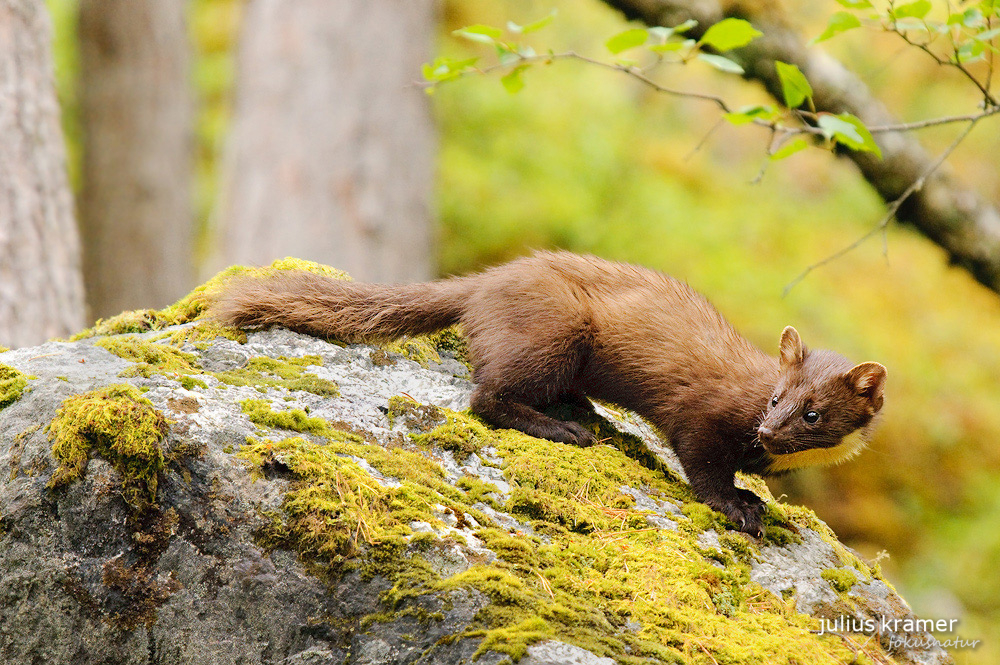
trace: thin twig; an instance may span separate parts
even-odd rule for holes
[[[949,116],[919,121],[889,125],[880,125],[867,127],[870,133],[874,134],[888,132],[902,132],[955,123],[964,122],[973,122],[1000,113],[1000,106],[991,106],[977,113],[970,114]]]
[[[900,206],[913,194],[922,188],[929,176],[935,172],[958,146],[965,139],[982,116],[970,120],[968,125],[946,150],[912,183],[903,191],[901,195],[890,203],[885,214],[877,225],[852,243],[838,251],[809,266],[786,286],[783,291],[783,298],[808,275],[813,271],[837,259],[854,250],[874,235],[884,231],[894,217]]]
[[[31,357],[27,361],[31,361],[47,357],[58,355],[63,353],[63,351],[58,351]]]
[[[649,87],[658,92],[674,96],[696,99],[711,102],[726,113],[732,112],[729,106],[721,97],[704,93],[690,92],[667,87],[660,84],[643,74],[637,67],[614,63],[609,63],[586,56],[581,55],[573,51],[532,55],[517,54],[517,60],[496,64],[483,68],[476,68],[460,74],[473,73],[487,74],[497,70],[506,69],[522,64],[528,64],[536,62],[549,62],[557,60],[576,60],[609,70],[621,72],[634,78]]]
[[[782,147],[794,134],[790,132],[782,131],[783,136],[778,136],[779,130],[778,126],[772,126],[772,133],[766,150],[766,154],[758,173],[749,184],[754,185],[758,185],[763,179],[775,153]]]
[[[988,106],[994,107],[998,105],[997,101],[989,91],[962,62],[958,60],[957,51],[956,52],[955,60],[945,60],[932,51],[929,47],[927,43],[918,43],[903,32],[898,30],[893,22],[893,24],[884,28],[889,32],[896,34],[908,44],[917,48],[925,53],[941,66],[949,66],[957,69],[971,82],[979,89],[987,103]]]
[[[705,134],[703,137],[683,159],[684,162],[689,160],[704,147],[708,140],[721,125],[725,119],[720,117]]]
[[[995,53],[993,48],[987,48],[988,54],[987,65],[988,67],[985,85],[988,90],[992,87],[992,84],[994,72],[994,57]],[[991,15],[987,17],[987,31],[993,30],[993,16]]]

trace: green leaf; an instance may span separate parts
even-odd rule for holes
[[[770,156],[771,161],[776,161],[784,159],[808,147],[808,142],[800,136],[796,138],[788,141],[777,151]]]
[[[673,27],[673,33],[680,34],[686,32],[697,25],[698,21],[694,19],[689,19],[678,25]]]
[[[512,33],[519,34],[529,34],[545,27],[551,23],[557,14],[557,9],[552,9],[548,15],[539,20],[522,26],[517,24],[512,21],[508,21],[507,26]]]
[[[671,52],[681,50],[686,47],[690,47],[695,44],[694,40],[685,40],[683,41],[671,41],[661,44],[655,44],[648,47],[651,52],[662,53]]]
[[[919,19],[905,18],[894,21],[893,27],[897,31],[905,32],[909,31],[930,32],[928,23]]]
[[[520,65],[509,72],[499,80],[508,93],[514,94],[523,89],[525,84],[521,75],[524,70],[528,68],[528,65]]]
[[[895,19],[904,18],[913,18],[922,19],[930,12],[932,5],[931,0],[916,0],[916,1],[896,6],[890,11],[890,15]]]
[[[956,51],[955,56],[957,61],[964,63],[977,61],[983,58],[985,48],[984,43],[973,39],[962,43]]]
[[[782,85],[783,94],[787,108],[797,108],[807,99],[811,99],[813,92],[808,81],[797,66],[779,61],[775,61],[776,70]]]
[[[699,43],[723,52],[746,45],[763,33],[756,29],[748,22],[742,19],[732,18],[726,18],[709,27],[704,34]]]
[[[962,24],[967,27],[974,28],[983,26],[985,23],[985,19],[981,10],[977,8],[968,8],[962,15]]]
[[[869,0],[837,0],[838,3],[843,6],[850,9],[862,9],[873,8],[873,6]]]
[[[482,43],[493,43],[502,36],[503,32],[500,28],[481,24],[476,24],[453,31],[452,34],[463,38]]]
[[[838,11],[832,15],[824,32],[813,40],[812,44],[819,43],[839,34],[861,26],[861,22],[859,18],[853,14],[842,11]]]
[[[774,107],[767,105],[745,106],[738,111],[724,114],[724,118],[732,124],[737,126],[747,124],[757,119],[766,120],[772,120],[778,115]]]
[[[973,38],[978,41],[984,42],[989,41],[996,37],[1000,34],[1000,28],[996,28],[977,34],[973,35]]]
[[[508,45],[501,43],[496,43],[495,45],[499,62],[502,65],[509,65],[521,60],[523,58],[517,52],[511,49]]]
[[[621,32],[607,40],[605,45],[611,53],[616,54],[631,48],[644,44],[647,40],[649,35],[647,30],[642,28],[635,28]]]
[[[725,57],[711,54],[699,53],[696,58],[701,60],[721,71],[738,74],[743,74],[744,70],[742,66],[735,62]]]
[[[425,63],[422,67],[422,73],[426,81],[437,82],[444,81],[458,77],[462,72],[471,67],[477,62],[478,58],[474,58],[459,60],[443,57],[438,57],[431,63]]]
[[[647,29],[651,39],[656,40],[661,43],[665,41],[674,34],[674,29],[662,26],[654,26]]]
[[[843,113],[836,115],[824,113],[820,115],[817,123],[826,135],[849,148],[856,151],[872,152],[881,159],[881,150],[864,124],[856,117],[848,113]]]

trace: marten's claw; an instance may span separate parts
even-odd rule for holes
[[[567,432],[567,440],[564,442],[583,447],[588,447],[594,444],[596,440],[594,434],[575,421],[565,421],[562,424]]]
[[[763,537],[764,531],[762,517],[765,505],[756,495],[751,492],[737,488],[739,494],[737,498],[716,502],[710,502],[711,506],[723,514],[737,526],[738,530],[758,538]]]

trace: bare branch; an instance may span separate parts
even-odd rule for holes
[[[845,255],[861,246],[864,242],[877,234],[883,234],[883,254],[888,253],[885,244],[885,232],[900,207],[909,197],[922,188],[928,177],[942,165],[948,157],[968,135],[977,122],[982,116],[974,118],[946,150],[942,152],[921,176],[912,182],[908,188],[895,200],[890,203],[885,214],[876,226],[855,241],[834,253],[809,266],[783,288],[783,297],[788,295],[791,290],[813,271]]]
[[[931,50],[928,42],[919,43],[913,40],[903,31],[898,30],[896,26],[892,24],[884,27],[886,31],[897,35],[910,45],[917,48],[932,58],[938,65],[955,68],[968,80],[978,88],[987,104],[994,107],[998,104],[997,100],[990,92],[960,60],[943,59]],[[952,47],[958,49],[952,37]]]

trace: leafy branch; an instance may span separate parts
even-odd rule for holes
[[[812,145],[850,157],[887,203],[886,215],[871,231],[841,251],[806,269],[789,288],[816,268],[848,252],[886,228],[893,218],[911,222],[948,252],[953,262],[968,269],[978,280],[1000,294],[1000,237],[996,232],[997,210],[938,171],[940,166],[979,122],[1000,113],[1000,107],[992,90],[994,63],[1000,29],[1000,0],[964,2],[958,11],[923,0],[903,3],[887,0],[877,9],[871,0],[836,0],[845,10],[834,13],[812,45],[862,27],[894,34],[974,85],[981,98],[977,111],[908,122],[897,122],[873,99],[864,85],[834,60],[816,50],[809,50],[787,26],[766,12],[743,14],[761,26],[766,35],[745,19],[726,14],[710,1],[705,6],[678,0],[604,0],[611,5],[653,27],[629,29],[612,36],[604,44],[611,58],[590,57],[574,52],[540,54],[519,43],[520,36],[549,25],[554,13],[527,27],[509,23],[507,36],[502,29],[479,25],[455,31],[455,35],[494,47],[498,61],[485,67],[477,67],[478,58],[463,60],[439,58],[424,67],[429,94],[437,85],[472,74],[480,75],[503,71],[500,81],[511,94],[524,89],[524,71],[561,60],[573,60],[621,73],[660,93],[712,103],[720,112],[720,121],[764,128],[771,134],[759,180],[770,162],[786,158]],[[778,103],[738,107],[717,95],[680,89],[662,83],[664,66],[700,64],[762,82]],[[957,123],[967,125],[954,144],[933,161],[906,132]],[[666,14],[689,19],[669,28],[654,25]]]
[[[424,66],[423,73],[431,93],[436,85],[473,74],[488,75],[499,70],[507,72],[499,80],[510,93],[520,92],[524,86],[523,74],[530,66],[538,64],[548,65],[560,60],[574,60],[627,75],[657,92],[673,96],[711,102],[722,112],[725,119],[735,125],[754,124],[786,137],[805,134],[820,138],[830,148],[839,144],[853,150],[869,151],[879,155],[880,149],[863,123],[851,114],[816,113],[812,103],[812,90],[805,76],[795,65],[781,62],[775,64],[785,92],[786,108],[784,112],[769,105],[754,105],[734,109],[722,98],[716,95],[678,89],[663,85],[650,77],[649,72],[664,63],[683,64],[699,61],[725,73],[744,74],[743,66],[733,60],[718,53],[744,47],[762,34],[747,21],[735,18],[727,18],[711,26],[699,40],[684,38],[684,33],[695,26],[697,22],[689,21],[673,28],[632,28],[614,35],[605,42],[606,49],[614,56],[641,47],[653,56],[652,62],[642,68],[637,61],[620,57],[610,62],[582,55],[574,51],[538,54],[533,48],[503,39],[503,29],[480,24],[454,31],[454,35],[473,41],[494,46],[498,57],[497,63],[483,67],[477,67],[478,58],[458,59],[440,57]],[[794,141],[780,149],[769,151],[769,158],[776,160],[789,156],[809,145],[804,141]],[[551,14],[546,19],[527,26],[508,25],[517,35],[543,28],[551,19]],[[804,103],[811,111],[800,113],[794,110]],[[795,126],[784,123],[783,119],[791,119]]]

